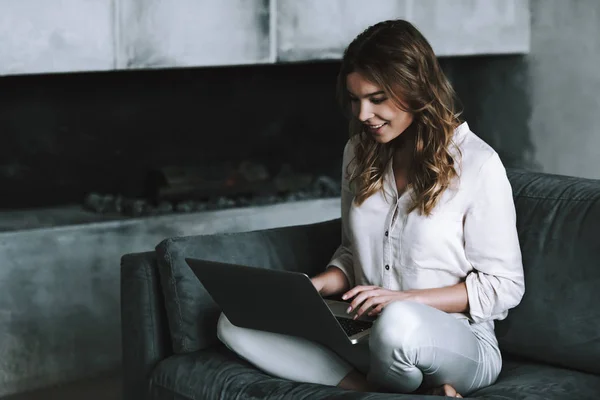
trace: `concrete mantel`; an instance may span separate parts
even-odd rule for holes
[[[354,36],[371,24],[385,19],[402,18],[409,20],[422,30],[439,56],[529,53],[530,31],[529,0],[380,0],[373,2],[358,0],[57,0],[2,0],[0,7],[0,75],[5,75],[208,66],[245,65],[284,62],[297,62],[340,58],[344,48]]]

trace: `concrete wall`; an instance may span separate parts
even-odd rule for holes
[[[121,363],[120,296],[120,277],[119,260],[122,255],[131,252],[151,251],[164,237],[246,231],[282,226],[305,224],[339,218],[340,212],[340,199],[321,199],[268,206],[146,218],[0,233],[0,396],[21,392],[82,378],[119,368]]]
[[[269,0],[10,0],[1,0],[0,5],[0,75],[7,75],[127,69],[264,63],[271,61]]]
[[[439,55],[452,55],[527,52],[529,48],[528,0],[453,0],[451,4],[443,0],[379,0],[376,7],[362,0],[54,0],[1,0],[0,8],[0,75],[62,72],[101,71],[109,69],[168,68],[182,67],[273,63],[277,61],[308,61],[318,59],[339,59],[347,42],[363,29],[380,20],[403,17],[420,26]]]
[[[528,57],[530,90],[531,118],[529,123],[536,161],[545,172],[600,179],[600,2],[596,0],[577,0],[573,1],[551,0],[531,0],[532,23],[531,52]]]
[[[55,0],[50,2],[43,0],[1,0],[0,5],[0,75],[68,71],[100,71],[113,69],[115,65],[115,43],[113,39],[113,15],[112,2],[107,0]]]
[[[322,59],[340,59],[347,44],[357,35],[367,27],[380,21],[397,18],[402,18],[414,23],[429,41],[438,56],[527,53],[529,49],[529,0],[454,0],[450,2],[441,0],[379,0],[375,3],[358,0],[277,0],[277,59],[283,61]]]
[[[270,61],[270,31],[269,0],[114,0],[117,15],[115,24],[118,47],[117,51],[117,68],[125,69],[248,64],[265,63]]]

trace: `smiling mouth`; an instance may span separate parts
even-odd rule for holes
[[[371,130],[377,130],[387,124],[388,123],[381,123],[383,124],[373,125],[365,124],[365,126]]]

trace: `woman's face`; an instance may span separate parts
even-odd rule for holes
[[[365,132],[369,132],[378,143],[388,143],[398,137],[410,126],[413,121],[413,114],[398,108],[382,89],[366,79],[358,72],[353,72],[347,75],[346,84],[351,103],[353,115],[363,123],[365,127]]]

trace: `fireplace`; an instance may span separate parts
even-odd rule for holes
[[[217,67],[15,76],[0,77],[0,131],[4,140],[0,150],[0,181],[3,191],[0,201],[0,210],[35,210],[48,207],[81,206],[83,211],[119,218],[278,203],[297,200],[339,196],[342,151],[347,138],[346,123],[335,101],[335,84],[339,61],[289,64]],[[531,146],[527,126],[529,111],[525,86],[526,64],[523,56],[442,57],[442,66],[453,83],[465,108],[464,116],[473,130],[497,149],[507,166],[532,167],[528,163]]]
[[[257,66],[4,77],[0,79],[0,88],[4,98],[0,116],[0,128],[5,139],[1,151],[0,182],[5,190],[0,202],[1,209],[39,208],[81,203],[100,212],[106,211],[101,204],[129,204],[145,202],[145,209],[157,211],[157,206],[185,209],[190,200],[198,203],[196,208],[256,202],[281,201],[337,195],[341,170],[341,153],[347,136],[344,121],[334,100],[334,85],[338,63],[317,63],[309,65]]]

